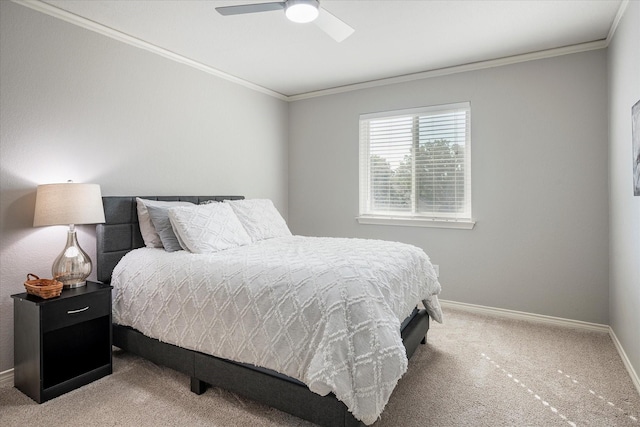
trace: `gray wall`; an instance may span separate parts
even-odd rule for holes
[[[559,57],[297,101],[290,105],[289,198],[289,225],[297,234],[361,237],[403,241],[422,247],[439,267],[444,299],[599,323],[608,324],[607,64],[605,50],[600,50]],[[358,115],[363,113],[457,102],[471,101],[473,216],[478,220],[474,230],[463,230],[365,225],[359,225],[355,219],[358,213]]]
[[[9,295],[23,290],[22,283],[27,272],[48,276],[52,260],[62,248],[66,230],[62,227],[32,228],[36,185],[67,180],[101,183],[104,195],[222,193],[271,198],[288,219],[292,230],[297,234],[378,238],[403,241],[421,246],[440,267],[445,299],[601,323],[611,323],[636,367],[640,366],[638,330],[640,296],[639,199],[630,196],[630,107],[639,97],[638,3],[631,3],[608,55],[612,130],[607,134],[607,52],[595,51],[304,100],[285,103],[20,6],[0,0],[0,300],[0,372],[12,367],[12,302]],[[358,117],[360,113],[471,100],[472,108],[473,207],[477,224],[475,230],[460,230],[360,225],[355,220],[358,207]],[[92,226],[80,229],[80,243],[93,256],[95,243]],[[611,232],[611,265],[609,261],[609,228]]]
[[[103,195],[160,194],[243,194],[249,197],[270,197],[285,216],[287,205],[288,107],[286,103],[100,35],[7,1],[0,1],[0,94],[0,372],[13,367],[13,314],[11,294],[25,291],[22,283],[29,271],[48,278],[52,262],[64,246],[66,231],[64,227],[32,228],[36,185],[71,180],[101,184]],[[83,226],[79,233],[80,244],[93,256],[95,252],[95,233],[91,226]]]
[[[640,2],[630,2],[611,43],[608,54],[609,70],[609,142],[609,196],[610,218],[610,324],[635,369],[636,373],[640,375],[640,197],[633,197],[632,176],[631,107],[640,100]]]

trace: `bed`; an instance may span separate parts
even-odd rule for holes
[[[242,363],[225,358],[212,356],[195,345],[182,345],[179,338],[172,338],[146,330],[144,326],[136,327],[113,323],[113,344],[122,349],[139,355],[153,362],[187,374],[191,379],[191,390],[198,394],[203,393],[208,385],[226,389],[323,426],[360,426],[365,424],[352,415],[353,403],[350,409],[332,393],[322,396],[314,392],[301,380],[301,376],[279,368],[279,372],[251,363]],[[190,256],[186,253],[170,256],[153,249],[132,250],[145,247],[140,230],[136,205],[136,197],[103,197],[106,222],[97,226],[97,276],[99,281],[110,283],[115,268],[118,281],[125,275],[118,270],[125,261],[136,265],[161,256],[172,260]],[[423,308],[414,308],[401,325],[401,337],[407,359],[411,357],[419,344],[425,342],[429,324],[429,313]],[[208,201],[243,200],[242,196],[205,196],[151,197],[145,196],[144,200],[185,201],[199,205]],[[274,252],[270,242],[261,242],[250,247],[251,251],[263,254]],[[282,240],[292,247],[292,255],[301,251],[296,245],[301,238],[294,236]],[[318,239],[310,241],[314,252],[319,245],[325,245],[329,239]],[[120,296],[114,297],[114,306],[118,299],[121,307],[126,290],[123,286]],[[175,262],[179,264],[188,264],[187,257]],[[137,309],[132,305],[132,316],[136,317]],[[209,274],[214,275],[217,269],[213,268]],[[144,281],[135,288],[144,287]],[[241,356],[232,360],[244,360]],[[367,425],[373,421],[368,418]],[[285,371],[291,375],[280,373]]]

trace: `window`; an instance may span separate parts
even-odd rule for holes
[[[360,214],[358,218],[360,223],[435,226],[458,228],[472,228],[471,205],[470,142],[470,103],[460,103],[414,109],[360,115]]]

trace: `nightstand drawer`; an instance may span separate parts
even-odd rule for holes
[[[111,298],[110,291],[106,292],[96,292],[89,294],[76,296],[76,297],[58,301],[56,304],[47,304],[42,307],[42,326],[43,332],[54,330],[103,316],[109,316],[111,311]]]

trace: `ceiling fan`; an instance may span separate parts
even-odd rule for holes
[[[318,0],[287,0],[280,2],[273,2],[252,4],[217,7],[216,9],[222,16],[262,12],[277,10],[284,10],[287,18],[294,22],[302,23],[313,22],[336,41],[341,42],[351,35],[355,30],[347,24],[321,7]]]

